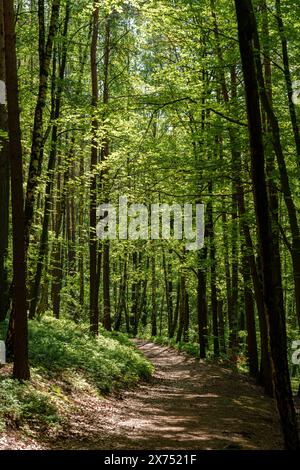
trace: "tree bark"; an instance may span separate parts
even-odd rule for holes
[[[245,86],[251,156],[251,171],[253,184],[256,216],[258,228],[258,237],[262,269],[263,291],[266,315],[270,338],[271,360],[271,365],[273,369],[273,382],[275,394],[286,449],[299,449],[299,442],[296,415],[292,396],[287,357],[287,350],[285,324],[284,320],[285,316],[281,282],[281,274],[278,270],[278,264],[273,262],[273,248],[272,233],[265,172],[265,162],[259,94],[259,83],[257,73],[257,62],[255,58],[254,43],[257,38],[257,28],[251,0],[235,0],[235,4],[238,26],[239,43]]]
[[[9,197],[10,193],[9,178],[9,149],[8,138],[4,136],[0,136],[0,221],[0,297],[0,321],[4,321],[7,315],[9,305],[8,298],[9,289],[7,268],[6,264],[7,260],[8,240],[9,212]],[[3,0],[0,0],[0,80],[5,83],[5,60],[4,35]],[[0,130],[6,133],[8,129],[6,104],[0,102]]]
[[[90,168],[91,175],[90,178],[90,238],[89,242],[90,262],[90,330],[92,334],[97,335],[99,326],[98,292],[97,277],[97,248],[98,244],[96,236],[96,227],[97,221],[96,217],[97,201],[97,186],[95,168],[98,162],[98,139],[97,135],[98,125],[98,120],[96,115],[98,103],[98,83],[97,60],[97,49],[99,26],[99,8],[98,3],[94,2],[92,34],[91,51],[91,68],[92,90],[92,106],[93,110],[92,125],[92,140]]]
[[[21,140],[20,115],[18,93],[17,62],[16,51],[15,23],[14,4],[13,0],[5,1],[4,17],[6,81],[8,113],[9,144],[11,177],[12,199],[13,252],[13,277],[12,300],[12,316],[14,324],[14,332],[13,345],[14,359],[13,374],[14,378],[21,380],[28,380],[30,377],[30,373],[28,361],[28,332],[27,317],[26,294],[26,269],[25,246],[24,206],[23,187],[22,149]]]
[[[30,161],[29,170],[26,193],[25,210],[25,242],[27,250],[29,242],[30,228],[32,223],[37,184],[41,172],[43,153],[43,116],[46,102],[48,87],[48,79],[54,40],[57,28],[59,18],[60,0],[53,0],[52,5],[49,30],[46,42],[45,39],[45,23],[44,0],[38,0],[39,31],[39,59],[40,63],[39,84],[39,91],[35,110]]]
[[[152,255],[151,264],[151,287],[152,291],[151,322],[151,335],[156,337],[157,333],[157,289],[156,270],[156,266],[154,254]]]
[[[48,244],[48,238],[49,224],[51,212],[52,193],[54,174],[54,169],[56,164],[58,133],[58,126],[57,122],[60,116],[61,102],[63,88],[62,85],[65,73],[67,58],[67,37],[70,14],[70,1],[67,1],[66,6],[63,34],[63,47],[61,60],[59,70],[58,85],[55,97],[56,64],[56,58],[54,52],[53,65],[53,75],[52,79],[54,82],[52,87],[53,89],[53,118],[54,122],[52,130],[51,146],[48,163],[47,174],[47,180],[45,194],[45,199],[42,232],[40,242],[36,271],[31,291],[30,302],[29,318],[34,318],[38,301],[43,270],[44,259],[47,252]]]
[[[111,329],[111,315],[110,292],[110,245],[109,240],[105,240],[103,244],[103,324],[106,329],[110,331]],[[103,92],[104,116],[105,116],[109,102],[109,73],[110,51],[111,46],[110,43],[110,19],[109,15],[105,19],[105,32],[104,55],[104,77]],[[106,165],[102,171],[102,187],[106,203],[108,196],[108,173]],[[106,134],[102,144],[103,145],[101,154],[102,156],[102,161],[107,163],[109,156],[109,142],[108,137]]]

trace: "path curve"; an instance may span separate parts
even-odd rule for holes
[[[216,449],[282,449],[282,441],[274,401],[264,396],[262,389],[243,376],[221,366],[198,361],[171,348],[139,340],[134,341],[143,354],[154,364],[156,371],[150,382],[142,383],[118,397],[101,400],[96,397],[78,401],[78,411],[71,422],[66,436],[51,444],[51,448],[70,449],[105,449],[109,450],[126,449],[173,449],[195,450]]]

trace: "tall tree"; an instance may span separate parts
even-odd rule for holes
[[[26,275],[25,242],[24,208],[22,154],[19,101],[18,94],[17,59],[16,55],[15,22],[14,4],[13,0],[5,1],[4,18],[5,44],[6,87],[7,91],[8,121],[10,165],[11,170],[12,206],[13,246],[13,278],[12,301],[12,316],[14,323],[14,343],[13,347],[14,355],[14,360],[13,375],[16,379],[23,380],[29,380],[30,374],[28,360],[28,335],[26,297]]]
[[[97,221],[96,217],[97,203],[97,189],[96,168],[98,161],[98,136],[97,132],[99,127],[97,115],[97,108],[99,99],[98,82],[97,57],[97,50],[99,27],[99,5],[95,1],[93,6],[92,25],[91,58],[92,97],[92,110],[93,114],[92,119],[92,142],[90,168],[91,175],[90,176],[90,240],[89,244],[90,258],[90,329],[93,334],[97,335],[99,326],[98,288],[97,281],[97,249],[98,245],[96,235],[96,227]]]
[[[52,76],[53,84],[52,88],[53,90],[53,96],[52,101],[53,105],[52,114],[53,123],[51,141],[51,146],[48,163],[47,174],[47,181],[46,185],[43,224],[36,271],[33,283],[31,289],[30,318],[34,318],[36,311],[37,304],[39,296],[43,267],[44,258],[47,251],[47,246],[50,216],[51,212],[51,198],[53,186],[54,175],[54,171],[56,163],[58,136],[58,125],[57,123],[60,116],[63,84],[67,59],[67,37],[70,18],[70,1],[67,0],[66,5],[65,16],[62,37],[63,42],[58,75],[58,85],[56,91],[56,62],[57,62],[54,51],[53,64],[53,72]]]
[[[299,449],[299,442],[296,415],[292,395],[287,358],[285,320],[280,268],[274,260],[272,233],[265,172],[265,162],[259,92],[259,88],[255,56],[255,40],[257,33],[256,21],[251,0],[235,0],[239,37],[239,42],[245,86],[250,143],[251,159],[251,168],[259,242],[260,255],[262,268],[263,290],[270,341],[271,364],[273,368],[273,378],[274,390],[286,449]]]
[[[60,0],[53,0],[52,4],[50,21],[48,34],[46,38],[45,9],[45,4],[44,0],[38,0],[39,45],[39,87],[37,100],[35,109],[30,160],[29,170],[26,193],[25,212],[25,238],[26,248],[28,247],[29,241],[30,228],[32,224],[38,179],[41,173],[43,153],[44,137],[43,130],[44,112],[47,102],[48,82],[54,40],[59,20]]]
[[[5,80],[5,60],[4,37],[4,33],[3,0],[1,0],[0,3],[0,79],[2,87],[1,90],[0,115],[0,202],[0,228],[1,226],[0,235],[0,321],[2,321],[6,318],[8,307],[8,275],[7,271],[8,239],[9,213],[9,161],[7,133],[7,112],[5,102],[4,84]]]
[[[105,240],[103,244],[103,325],[107,330],[111,330],[111,312],[110,289],[110,249],[109,240]],[[111,41],[111,19],[109,14],[105,18],[104,50],[103,58],[104,74],[103,91],[104,119],[107,114],[107,109],[109,102],[109,69],[110,63]],[[102,170],[102,185],[104,196],[107,203],[108,196],[108,173],[107,169],[109,154],[109,140],[107,134],[103,139],[101,156],[101,160],[104,164],[104,170]]]

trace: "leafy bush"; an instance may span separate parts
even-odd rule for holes
[[[141,378],[148,379],[152,372],[152,367],[146,359],[138,352],[130,341],[125,335],[118,333],[109,333],[102,330],[98,338],[91,337],[88,331],[88,325],[77,325],[68,320],[57,320],[47,317],[40,321],[31,321],[29,331],[29,340],[30,362],[36,368],[52,373],[58,373],[67,369],[82,370],[101,393],[107,393],[114,389],[130,385]]]
[[[12,379],[6,378],[0,378],[0,429],[2,432],[7,424],[16,427],[21,427],[25,424],[29,424],[31,428],[38,427],[40,430],[60,421],[56,408],[51,402],[48,395],[35,390],[33,385],[29,383],[20,383]]]

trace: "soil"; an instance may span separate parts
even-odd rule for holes
[[[65,431],[54,438],[44,437],[43,443],[23,440],[19,448],[114,450],[136,449],[159,450],[167,449],[171,450],[274,449],[282,449],[283,445],[274,400],[263,395],[263,390],[246,377],[220,365],[201,362],[171,348],[139,340],[135,342],[143,354],[155,365],[155,374],[149,382],[145,382],[115,397],[101,398],[82,393],[72,396],[75,406],[74,412],[68,416],[68,424]],[[14,444],[7,435],[7,447],[0,444],[0,448],[8,448]]]
[[[263,391],[246,377],[227,368],[198,361],[171,348],[143,341],[135,341],[139,348],[155,366],[155,374],[152,380],[124,393],[121,397],[102,400],[88,398],[82,402],[78,399],[79,414],[71,419],[70,428],[65,438],[49,443],[51,448],[62,449],[105,449],[109,450],[126,449],[178,449],[190,450],[219,449],[282,449],[282,440],[274,400],[264,396]]]

